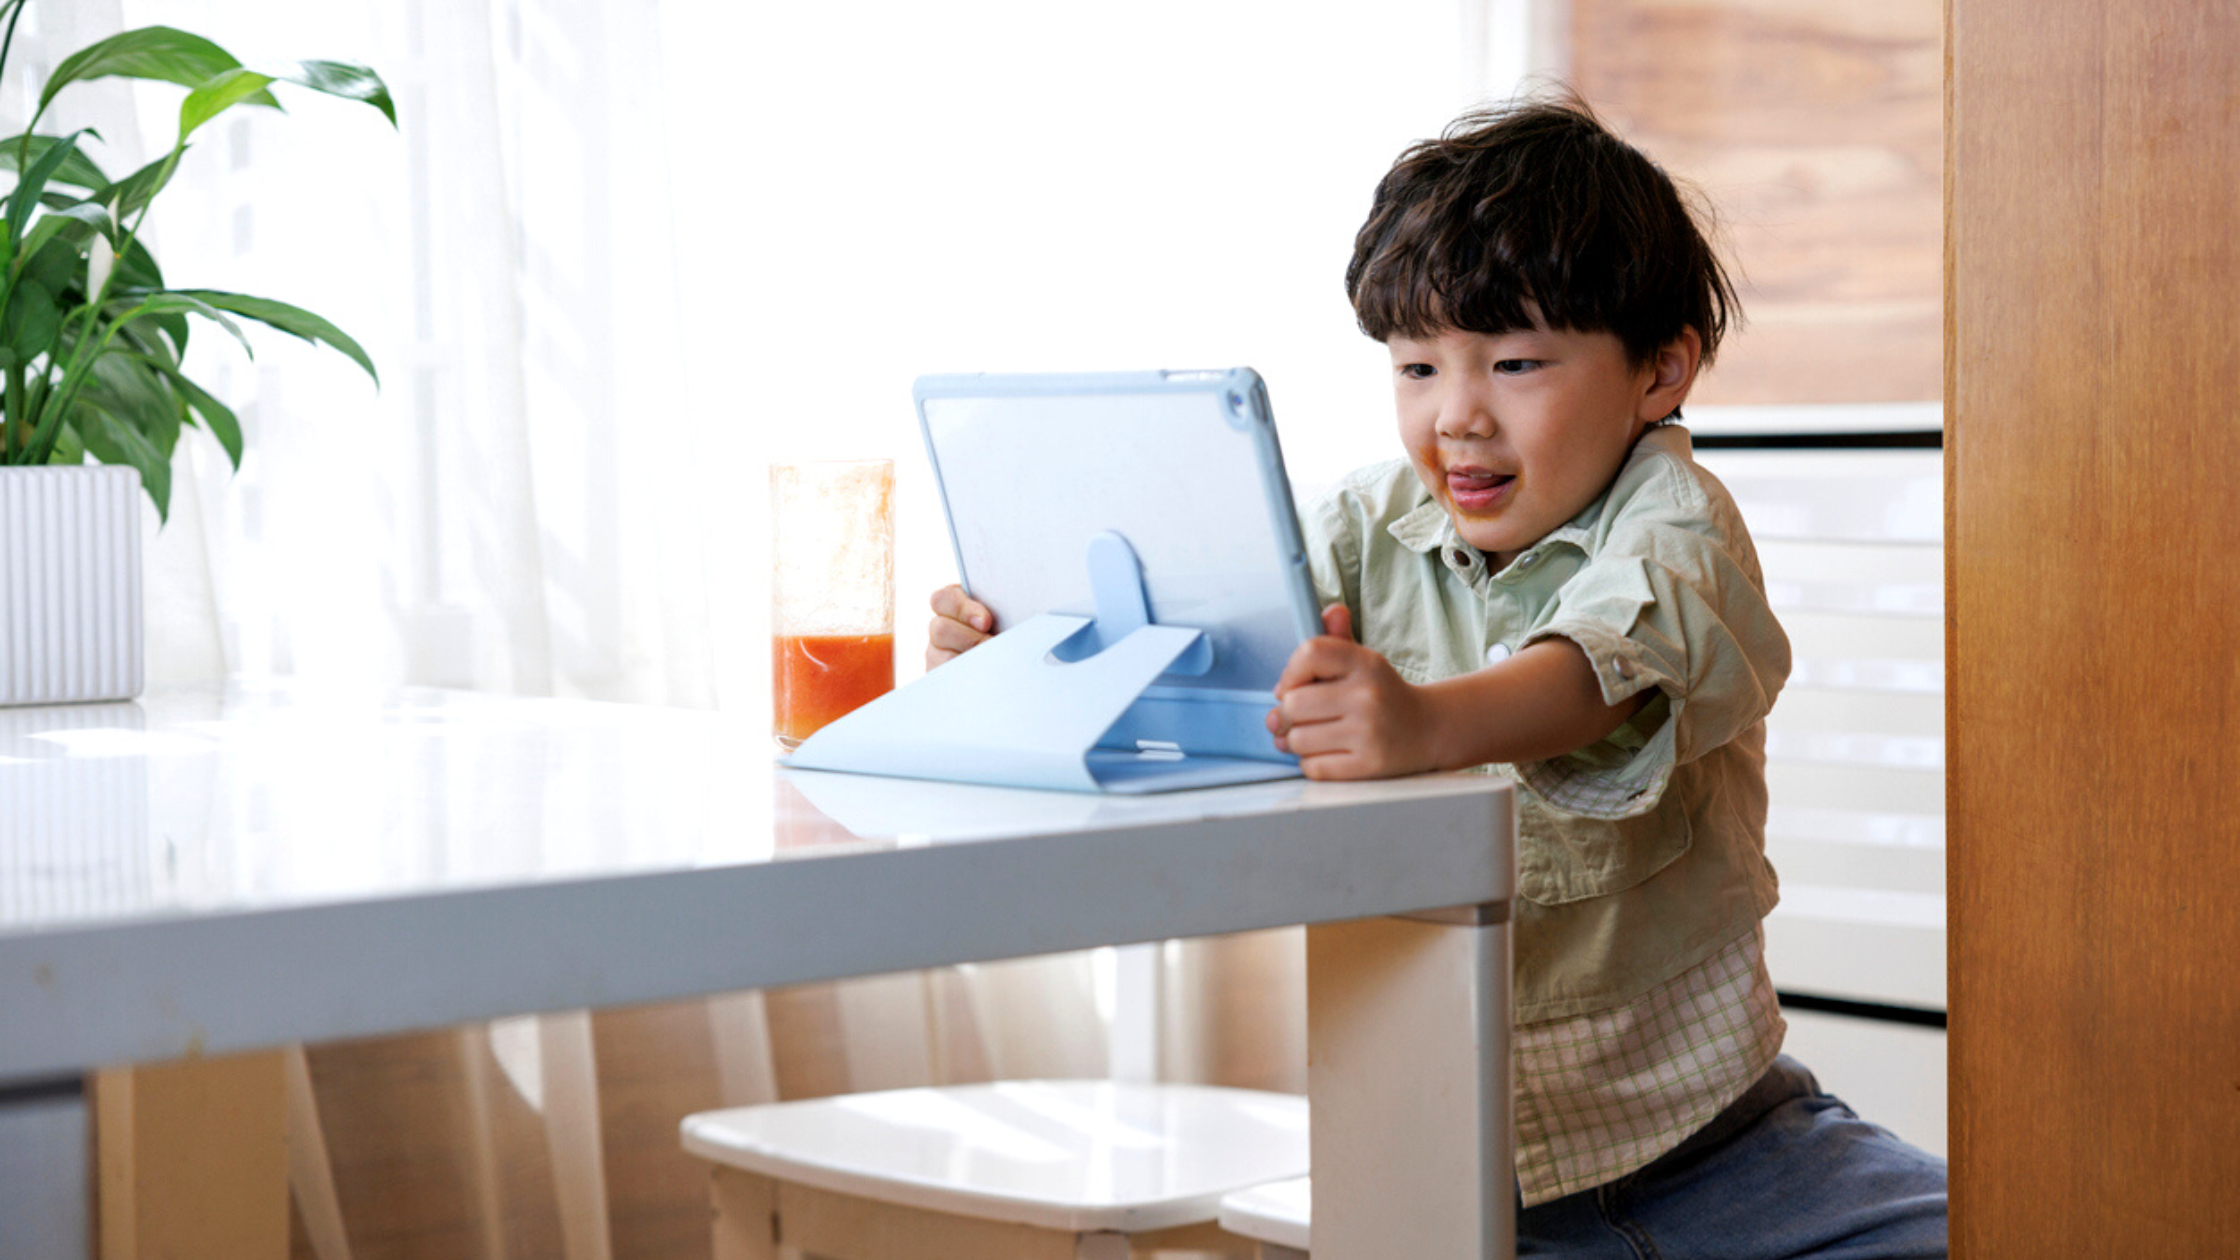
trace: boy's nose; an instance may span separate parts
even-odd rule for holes
[[[1453,438],[1479,438],[1491,436],[1497,427],[1493,412],[1487,400],[1475,390],[1458,390],[1446,400],[1440,414],[1438,428],[1442,436]]]

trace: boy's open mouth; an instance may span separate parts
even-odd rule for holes
[[[1497,474],[1487,470],[1472,468],[1451,468],[1445,473],[1450,496],[1456,507],[1465,511],[1481,511],[1493,507],[1504,498],[1515,479],[1513,475]]]

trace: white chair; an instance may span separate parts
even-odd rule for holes
[[[702,1112],[680,1125],[684,1149],[714,1163],[715,1260],[770,1260],[807,1254],[834,1260],[1125,1260],[1132,1248],[1189,1248],[1249,1256],[1249,1242],[1223,1233],[1214,1222],[1225,1193],[1301,1175],[1308,1169],[1308,1103],[1298,1096],[1209,1086],[1062,1079],[892,1090]]]
[[[1233,1193],[1222,1198],[1218,1218],[1222,1229],[1259,1242],[1259,1260],[1307,1260],[1311,1228],[1311,1178],[1300,1177]]]

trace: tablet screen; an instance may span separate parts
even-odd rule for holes
[[[1008,627],[1044,611],[1094,616],[1086,556],[1090,537],[1107,530],[1125,537],[1141,563],[1152,621],[1204,630],[1215,645],[1213,667],[1200,677],[1164,676],[1161,686],[1267,693],[1296,645],[1319,630],[1319,619],[1264,387],[1250,368],[1221,371],[923,378],[916,389],[924,432],[946,509],[963,585]]]

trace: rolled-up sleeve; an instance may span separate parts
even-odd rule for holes
[[[1526,785],[1556,808],[1592,817],[1622,819],[1654,808],[1675,768],[1726,744],[1765,718],[1790,669],[1789,643],[1769,605],[1753,558],[1726,542],[1719,528],[1681,513],[1660,511],[1618,521],[1591,559],[1562,587],[1550,618],[1532,632],[1530,641],[1561,637],[1577,645],[1589,659],[1606,703],[1615,705],[1654,687],[1661,693],[1609,737],[1572,754],[1516,767]]]

